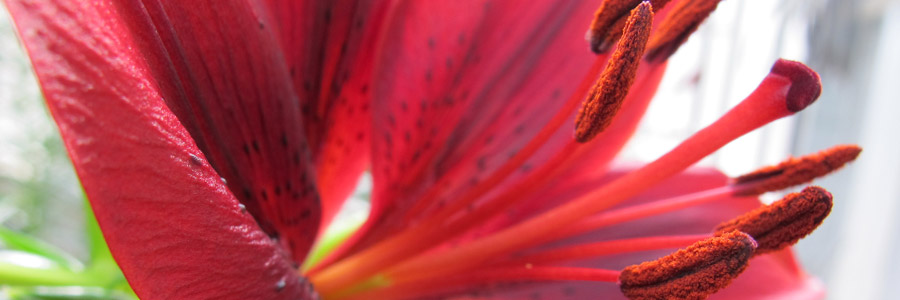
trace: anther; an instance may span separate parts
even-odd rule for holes
[[[734,179],[735,195],[740,196],[756,195],[771,191],[775,191],[810,182],[816,178],[821,177],[841,168],[846,164],[856,159],[863,149],[855,145],[840,145],[816,153],[796,158],[792,158],[773,166],[768,166],[738,177]]]
[[[576,141],[581,142],[587,142],[610,125],[614,117],[619,110],[634,80],[650,32],[653,15],[651,4],[647,2],[643,2],[632,11],[624,30],[624,34],[606,68],[589,93],[576,119]]]
[[[594,53],[601,54],[611,49],[614,44],[623,34],[627,17],[631,10],[643,2],[648,2],[641,0],[605,0],[598,9],[587,33],[587,38],[590,44],[590,48]],[[667,4],[670,0],[651,0],[650,3],[655,13]]]
[[[757,246],[755,241],[747,234],[738,231],[734,231],[729,233],[699,241],[693,245],[657,260],[627,267],[622,271],[619,278],[621,291],[630,299],[704,299],[708,296],[725,287],[745,269],[749,260]]]
[[[665,18],[661,23],[657,32],[651,39],[648,45],[647,57],[648,61],[661,61],[666,59],[674,53],[710,14],[711,12],[715,10],[720,0],[693,0],[691,1],[679,1],[669,14]]]
[[[802,192],[789,194],[782,199],[770,205],[758,208],[735,219],[718,225],[716,229],[716,235],[738,230],[747,233],[757,241],[758,245],[755,255],[779,250],[794,244],[800,239],[808,235],[820,225],[830,212],[832,207],[832,195],[821,187],[812,186],[805,188]]]

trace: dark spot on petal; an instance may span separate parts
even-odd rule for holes
[[[396,125],[396,121],[393,115],[392,114],[388,114],[387,117],[387,119],[389,127],[395,129],[397,124]]]
[[[525,128],[524,124],[520,124],[514,128],[514,134],[519,135],[523,133],[525,129]]]
[[[193,154],[189,154],[190,160],[191,163],[196,166],[202,166],[203,164],[203,162],[201,158]]]
[[[330,8],[329,8],[325,10],[323,14],[324,16],[324,21],[326,24],[331,22],[332,14],[332,12]]]

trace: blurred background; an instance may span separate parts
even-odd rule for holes
[[[730,0],[721,2],[718,10],[671,60],[668,74],[636,137],[625,150],[624,161],[648,161],[658,157],[697,130],[710,123],[754,89],[778,57],[803,61],[821,74],[825,90],[816,104],[794,117],[779,121],[732,143],[701,163],[721,168],[730,175],[740,175],[764,165],[777,163],[792,155],[808,154],[837,144],[856,143],[865,149],[858,160],[842,171],[816,182],[831,191],[835,198],[835,209],[822,227],[795,247],[807,270],[824,281],[829,290],[829,299],[895,299],[900,293],[900,258],[893,253],[900,253],[900,221],[892,215],[900,212],[900,118],[900,56],[900,0]],[[48,115],[26,57],[14,33],[7,13],[0,13],[0,226],[44,240],[83,261],[91,256],[84,227],[83,196],[55,127]],[[351,204],[356,212],[366,207],[362,196]],[[0,274],[0,299],[10,297]],[[364,182],[358,194],[364,195],[372,183]],[[781,198],[781,194],[764,196],[769,201]]]

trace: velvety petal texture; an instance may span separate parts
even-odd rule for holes
[[[6,1],[34,65],[50,110],[59,126],[65,143],[112,252],[132,287],[142,299],[307,299],[313,296],[311,287],[297,275],[289,256],[256,223],[230,192],[185,129],[164,102],[168,86],[154,77],[154,60],[146,60],[116,7],[108,1],[12,1]]]
[[[601,1],[586,0],[561,3],[536,1],[411,1],[399,3],[386,26],[385,42],[379,52],[374,79],[373,110],[372,171],[375,182],[373,209],[365,226],[348,245],[355,246],[346,253],[353,253],[413,224],[417,224],[463,198],[475,197],[474,203],[484,203],[499,195],[518,190],[525,195],[571,178],[601,174],[633,133],[657,87],[666,66],[658,64],[645,64],[640,68],[635,88],[612,127],[588,144],[576,145],[572,138],[572,127],[575,111],[562,112],[564,120],[527,160],[510,168],[509,161],[539,134],[573,97],[580,103],[584,95],[578,91],[580,83],[592,84],[599,74],[591,73],[592,65],[601,65],[609,56],[597,56],[587,51],[583,42],[585,25]],[[484,185],[506,169],[511,170],[498,181]],[[435,18],[436,11],[447,17]],[[557,155],[568,147],[565,156]],[[458,215],[467,213],[462,208]]]
[[[378,52],[373,95],[372,171],[375,182],[372,217],[360,245],[367,245],[407,225],[411,216],[427,217],[409,212],[412,208],[432,210],[443,205],[496,170],[539,131],[573,92],[596,58],[584,52],[582,45],[562,41],[582,39],[584,23],[597,1],[570,1],[566,3],[506,1],[405,1],[397,4],[386,27],[385,42]],[[546,153],[553,153],[571,136],[571,129],[566,126],[546,148]],[[543,163],[547,154],[531,163]],[[525,174],[529,168],[525,166],[517,175]]]
[[[303,124],[317,170],[317,180],[322,199],[322,224],[327,225],[355,186],[359,175],[369,164],[370,113],[371,73],[375,51],[380,39],[385,16],[393,1],[353,0],[325,1],[266,0],[262,2],[271,21],[267,23],[276,33],[285,57],[286,63],[304,118]]]
[[[149,1],[128,0],[118,2],[116,6],[155,78],[163,98],[189,131],[194,139],[232,191],[269,234],[280,239],[290,250],[296,262],[304,259],[316,236],[321,211],[310,151],[303,127],[300,107],[274,34],[260,15],[261,8],[248,1]]]

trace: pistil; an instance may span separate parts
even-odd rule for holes
[[[809,84],[816,81],[802,76],[809,69],[800,63],[779,60],[770,73],[750,96],[710,126],[702,130],[659,159],[605,186],[601,189],[542,214],[485,237],[443,252],[419,256],[397,265],[383,274],[387,277],[403,277],[414,274],[431,277],[438,277],[469,269],[497,256],[512,252],[547,237],[565,226],[610,207],[634,195],[679,172],[738,137],[772,121],[795,113],[797,109],[811,104],[818,95],[819,86]],[[803,93],[792,92],[798,90],[807,92]]]

